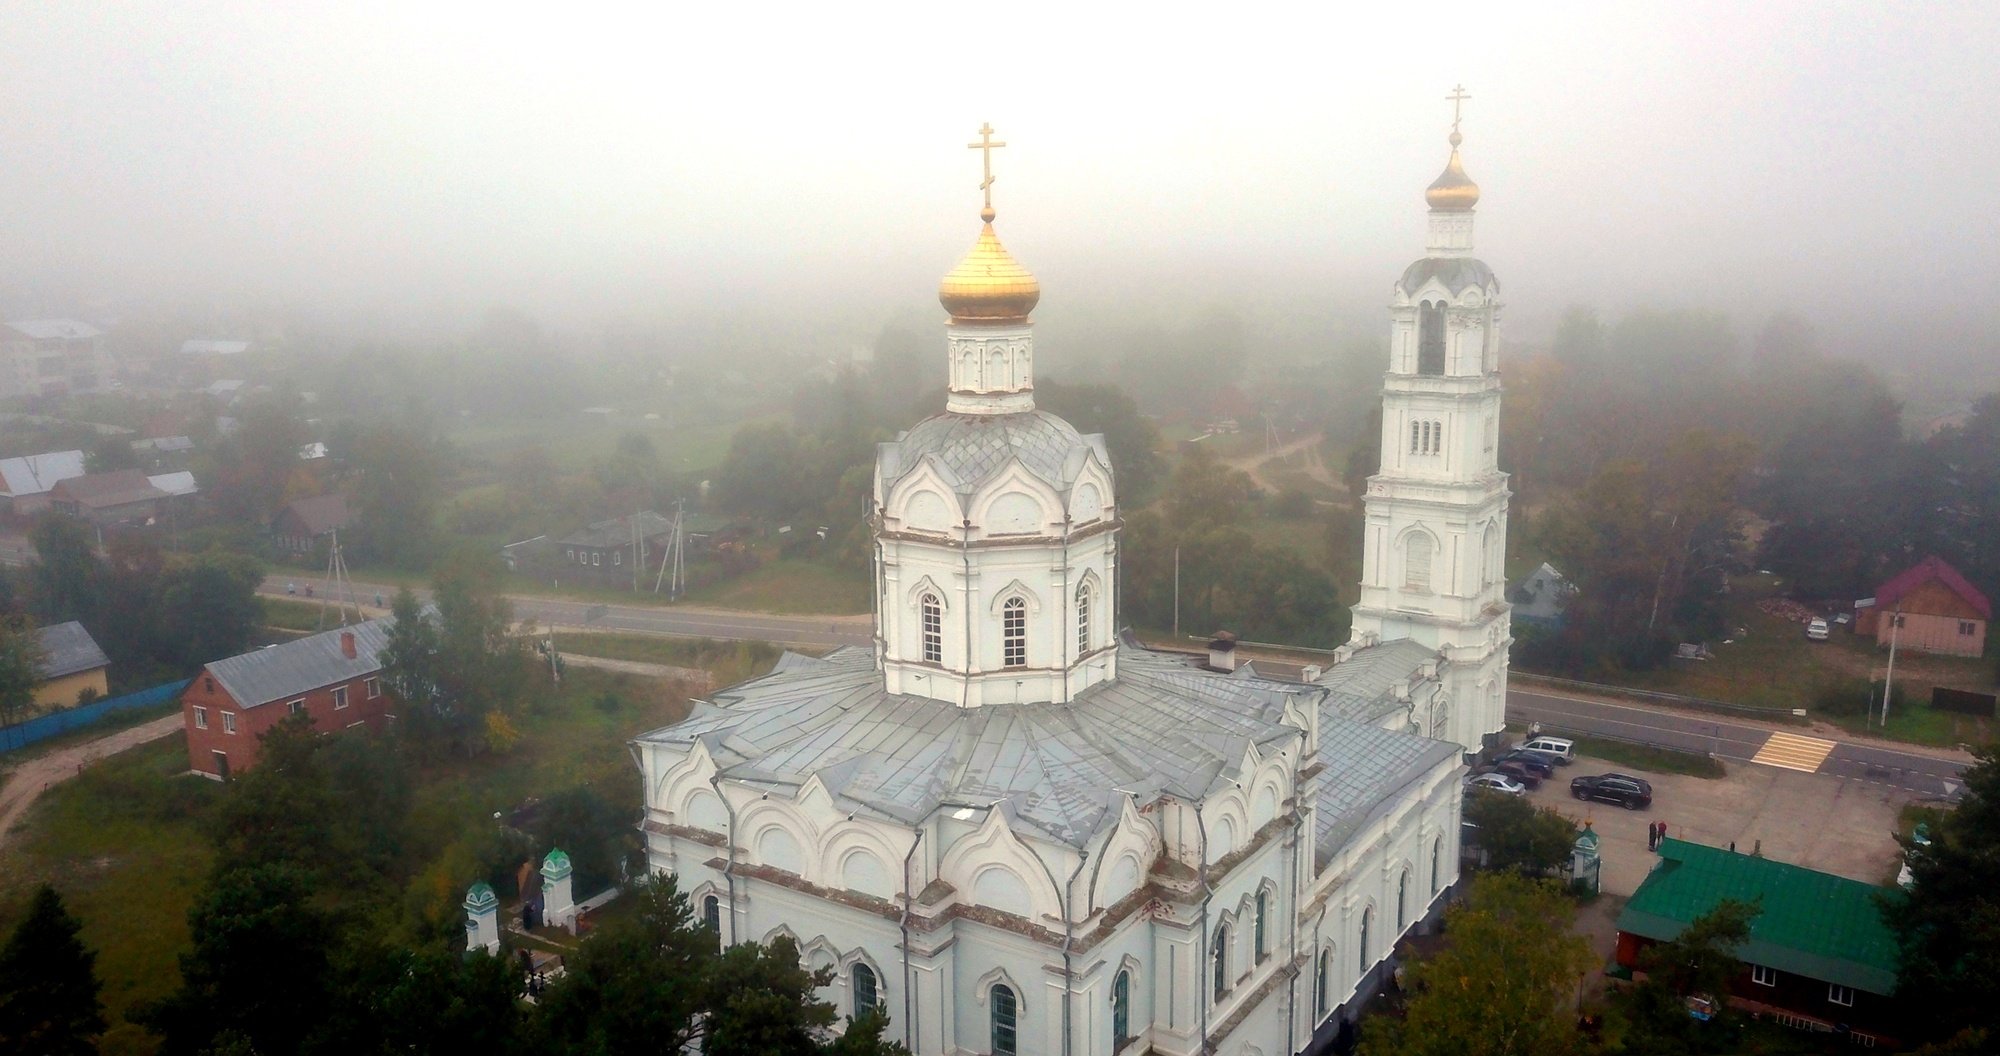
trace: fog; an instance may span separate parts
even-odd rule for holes
[[[2000,44],[2000,4],[1779,4],[1373,5],[1130,7],[1089,12],[1076,5],[640,6],[326,4],[304,13],[264,3],[92,4],[10,5],[1,42],[0,301],[11,312],[116,314],[143,306],[302,317],[358,335],[419,340],[466,326],[492,304],[510,305],[560,327],[739,315],[805,340],[866,341],[887,323],[935,324],[934,284],[976,234],[978,155],[964,147],[984,120],[1010,145],[995,154],[1000,234],[1042,280],[1045,335],[1084,334],[1095,320],[1181,320],[1216,308],[1242,314],[1259,333],[1375,325],[1390,282],[1423,247],[1422,189],[1443,167],[1451,85],[1467,85],[1464,161],[1481,188],[1478,245],[1501,275],[1516,335],[1546,334],[1565,307],[1702,306],[1753,322],[1779,306],[1807,316],[1835,349],[1879,359],[1910,344],[1905,325],[1948,326],[1990,351],[2000,239],[2000,111],[1988,61]]]

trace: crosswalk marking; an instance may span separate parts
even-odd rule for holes
[[[1817,771],[1836,746],[1836,742],[1783,732],[1774,732],[1753,757],[1752,762],[1810,773]]]

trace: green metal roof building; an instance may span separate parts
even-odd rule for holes
[[[1884,1022],[1890,1010],[1883,1003],[1895,991],[1899,956],[1896,938],[1882,914],[1882,900],[1902,898],[1901,891],[1748,854],[1668,838],[1658,849],[1659,860],[1617,919],[1619,964],[1636,968],[1639,951],[1651,941],[1668,941],[1724,899],[1755,903],[1761,910],[1752,922],[1750,938],[1735,954],[1749,967],[1735,995],[1759,1005],[1792,1010],[1829,1023]]]

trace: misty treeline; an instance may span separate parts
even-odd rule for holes
[[[1677,642],[1726,637],[1729,577],[1768,569],[1795,598],[1844,604],[1871,595],[1879,583],[1929,554],[1939,554],[1990,593],[2000,587],[2000,396],[1977,399],[1962,418],[1930,430],[1914,429],[1882,377],[1867,365],[1824,355],[1809,324],[1784,314],[1770,319],[1744,347],[1722,316],[1697,312],[1636,312],[1612,323],[1581,308],[1566,315],[1546,355],[1517,355],[1507,360],[1501,455],[1515,489],[1513,531],[1528,550],[1545,554],[1578,588],[1559,637],[1524,636],[1524,663],[1577,670],[1604,663],[1640,668],[1659,662]]]
[[[40,660],[38,649],[16,639],[34,640],[35,628],[80,621],[109,659],[108,685],[114,694],[188,676],[205,663],[240,652],[249,646],[263,618],[255,592],[264,575],[264,565],[252,556],[216,548],[193,553],[170,553],[143,539],[112,539],[101,553],[90,529],[77,519],[46,512],[34,521],[28,534],[36,558],[20,568],[0,568],[0,661]]]

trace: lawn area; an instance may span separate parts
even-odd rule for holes
[[[213,864],[206,820],[228,791],[224,786],[187,775],[185,740],[177,735],[105,760],[40,798],[0,854],[0,935],[12,931],[37,883],[52,882],[83,923],[82,939],[96,951],[110,1026],[101,1050],[108,1054],[151,1053],[156,1040],[123,1019],[135,1006],[171,992],[178,983],[177,955],[190,942],[185,919]],[[631,736],[674,722],[686,713],[687,700],[664,681],[573,667],[558,691],[540,685],[512,721],[521,736],[510,750],[471,758],[452,758],[418,770],[409,845],[442,856],[458,838],[492,824],[492,813],[586,784],[620,810],[636,816],[641,800],[640,782],[626,745]],[[767,669],[777,653],[768,646],[662,641],[662,653],[688,666],[712,661],[718,678],[733,680]],[[452,875],[438,880],[459,893],[477,877]],[[412,876],[425,877],[425,862],[412,862]]]
[[[224,791],[220,785],[187,775],[186,741],[178,735],[114,756],[40,798],[0,856],[0,925],[11,932],[35,886],[45,881],[57,887],[70,911],[82,920],[81,940],[98,952],[97,969],[111,1026],[100,1046],[105,1054],[152,1052],[152,1038],[123,1019],[133,1006],[165,996],[179,984],[175,953],[188,945],[187,915],[213,858],[200,822]]]
[[[762,642],[726,642],[709,639],[672,638],[629,633],[571,632],[558,632],[557,643],[560,653],[704,669],[716,677],[719,685],[731,684],[769,667],[780,654],[781,648]]]
[[[1706,755],[1599,738],[1574,737],[1576,752],[1645,771],[1686,775],[1706,779],[1718,779],[1726,776],[1726,769],[1722,762]]]
[[[751,572],[695,591],[685,599],[690,603],[750,611],[790,614],[854,615],[870,612],[868,576],[866,570],[852,570],[793,558],[768,561]]]

